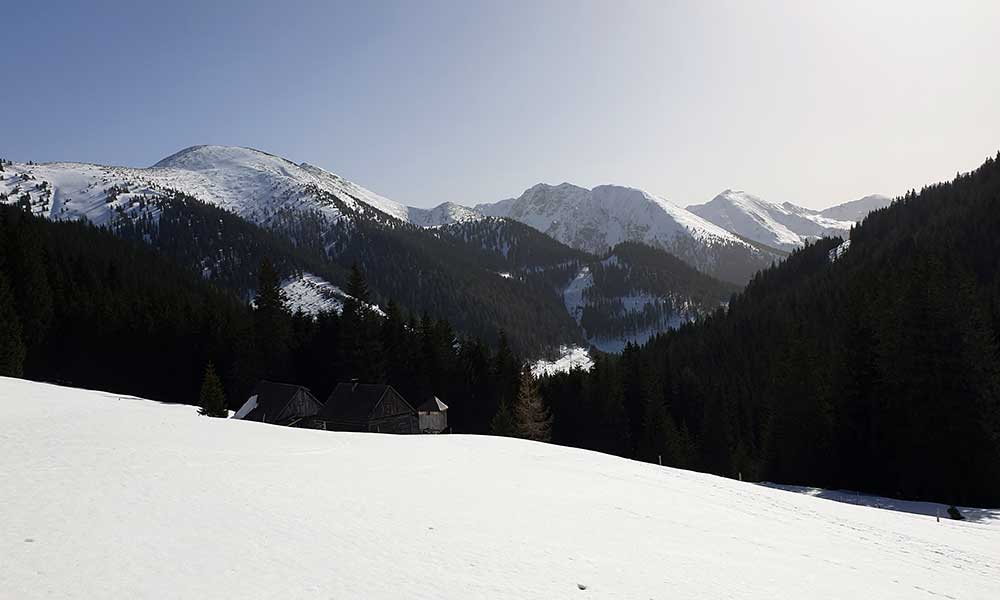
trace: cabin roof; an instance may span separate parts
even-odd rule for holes
[[[261,380],[257,385],[252,395],[236,414],[240,418],[244,420],[262,421],[265,417],[269,415],[275,418],[282,413],[297,392],[302,390],[311,395],[310,389],[298,385],[279,383]]]
[[[318,417],[330,419],[346,419],[355,420],[368,418],[388,391],[391,390],[398,395],[388,384],[339,383],[330,395],[327,401],[319,413]]]
[[[433,396],[420,405],[417,409],[418,412],[443,412],[448,410],[448,406],[438,398]]]

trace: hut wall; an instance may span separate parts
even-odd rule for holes
[[[438,433],[447,429],[447,412],[434,411],[434,412],[418,412],[419,426],[419,431],[424,432]]]

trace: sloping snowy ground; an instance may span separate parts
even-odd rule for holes
[[[551,375],[562,372],[569,372],[574,369],[579,368],[585,371],[589,371],[593,367],[594,362],[586,348],[575,346],[561,346],[559,349],[559,356],[552,360],[542,359],[533,363],[531,367],[532,374],[536,377],[547,375]]]
[[[398,436],[310,431],[198,416],[193,408],[0,378],[0,596],[7,598],[628,598],[1000,598],[1000,528],[859,506],[577,450],[510,439],[469,436]]]
[[[283,281],[281,288],[285,294],[289,308],[293,312],[301,310],[305,314],[314,316],[324,311],[342,312],[344,301],[349,296],[335,285],[315,275],[308,273],[304,273]]]
[[[834,501],[863,506],[903,512],[943,519],[949,518],[948,513],[949,505],[931,502],[903,500],[879,496],[875,496],[847,490],[830,490],[819,488],[762,482],[764,486],[808,495]],[[1000,509],[992,509],[961,507],[960,512],[965,518],[975,522],[990,524],[995,527],[1000,527]]]

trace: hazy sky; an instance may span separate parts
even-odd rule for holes
[[[640,187],[683,205],[705,202],[724,188],[744,189],[771,200],[821,207],[876,193],[894,195],[975,167],[1000,148],[1000,1],[736,2],[511,1],[391,2],[65,2],[5,2],[0,47],[4,76],[0,85],[0,156],[17,160],[66,160],[146,166],[184,147],[203,143],[250,146],[326,168],[398,201],[424,207],[447,201],[471,204],[515,196],[536,182],[615,183]]]

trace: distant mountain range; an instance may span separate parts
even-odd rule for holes
[[[789,251],[802,246],[807,242],[824,237],[845,236],[853,225],[871,211],[888,205],[892,201],[887,197],[875,195],[820,211],[811,210],[790,203],[776,204],[742,191],[735,191],[727,189],[705,204],[688,206],[688,210],[706,220],[748,239],[773,247]]]
[[[639,189],[607,185],[589,189],[569,184],[532,186],[517,198],[469,207],[447,202],[431,209],[408,207],[321,168],[248,148],[197,145],[165,158],[148,169],[76,163],[8,164],[0,181],[0,201],[20,203],[33,212],[54,219],[83,219],[147,242],[205,276],[249,298],[260,257],[271,256],[288,279],[288,293],[307,312],[340,307],[347,266],[358,262],[368,275],[376,301],[397,300],[406,310],[448,318],[459,330],[493,340],[501,329],[526,353],[587,341],[612,350],[713,310],[760,269],[783,259],[788,251],[822,235],[843,235],[862,214],[889,202],[875,195],[821,212],[769,203],[744,193],[728,190],[707,204],[686,209]],[[587,294],[568,302],[567,294],[580,293],[584,282]],[[657,252],[620,244],[636,241]]]

